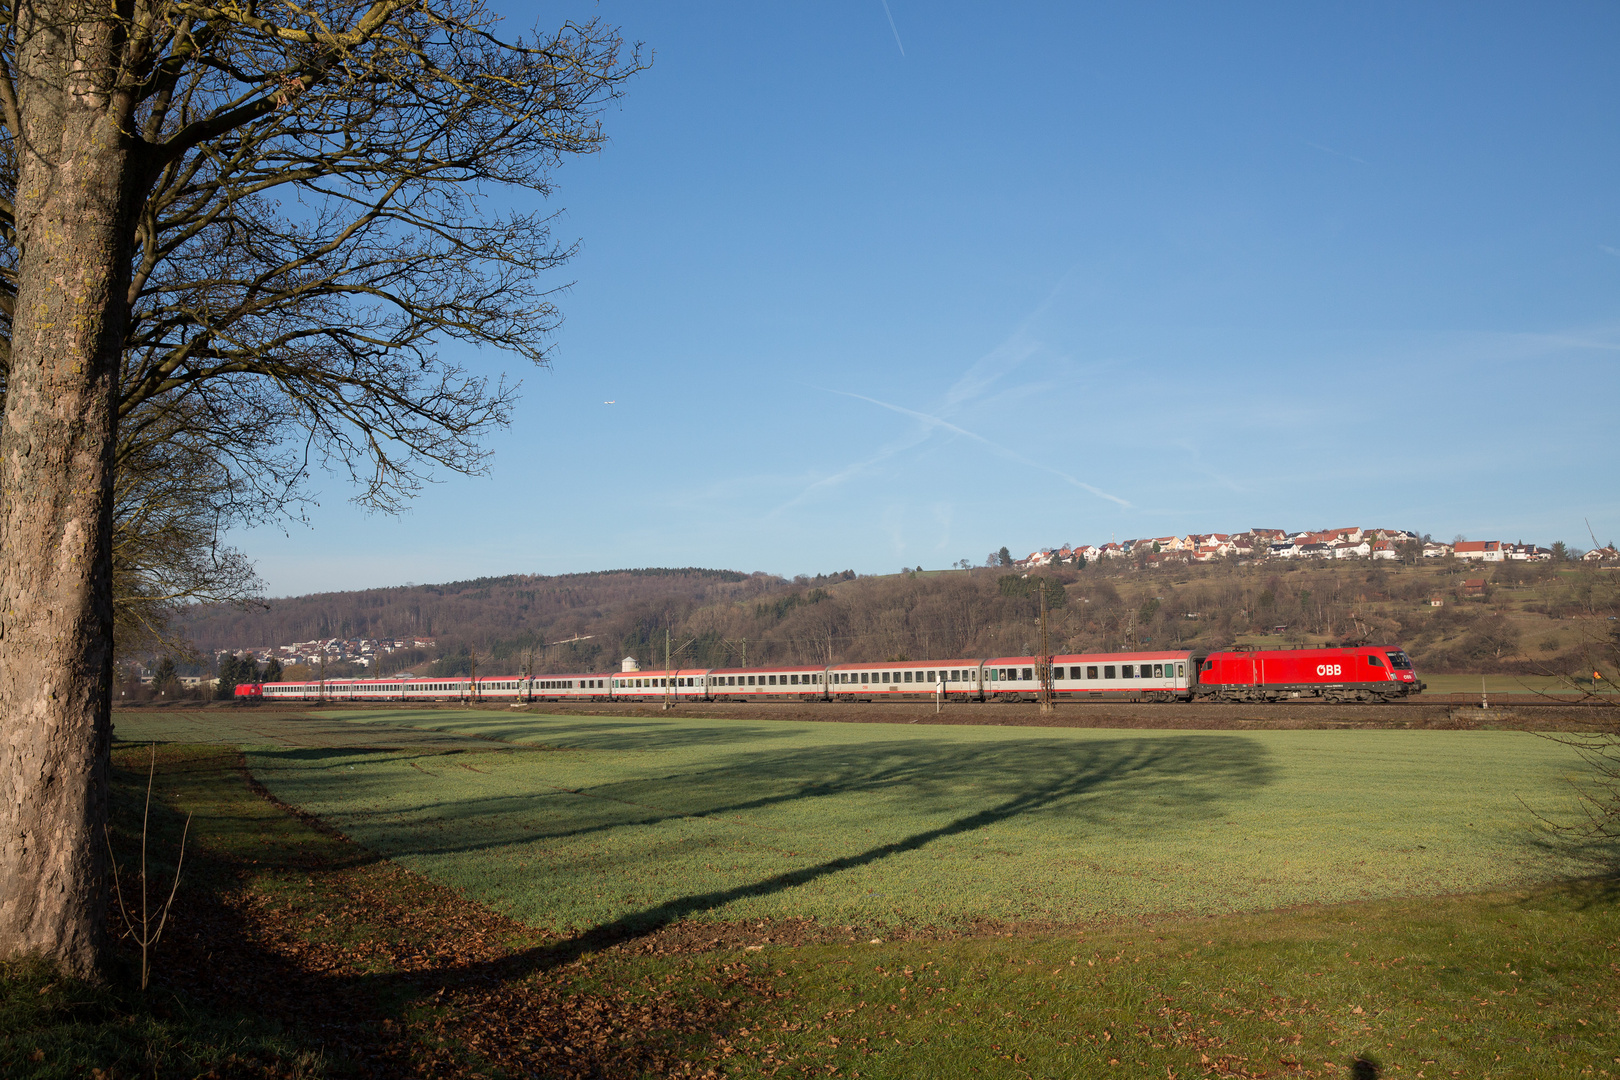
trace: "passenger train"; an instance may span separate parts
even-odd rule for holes
[[[933,699],[980,702],[1035,701],[1041,692],[1040,661],[1031,655],[828,665],[811,664],[747,668],[697,668],[641,671],[627,658],[621,672],[481,677],[364,679],[240,684],[235,696],[276,701],[495,701],[526,702],[642,700],[717,701],[780,700],[873,702]],[[1065,654],[1050,658],[1053,700],[1162,702],[1199,700],[1261,702],[1300,699],[1340,702],[1392,701],[1423,691],[1408,655],[1398,646],[1359,646]]]

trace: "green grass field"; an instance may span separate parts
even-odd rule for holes
[[[119,715],[117,737],[248,745],[256,775],[368,845],[545,927],[804,914],[874,923],[960,917],[996,903],[1011,918],[1078,918],[1088,925],[948,940],[868,934],[783,948],[769,923],[722,949],[668,954],[640,947],[581,952],[554,938],[514,939],[502,983],[479,975],[447,994],[466,961],[451,949],[444,969],[401,984],[373,910],[417,911],[421,892],[380,864],[251,795],[220,752],[173,746],[177,764],[219,756],[219,766],[158,776],[170,832],[193,809],[199,848],[230,860],[229,890],[262,896],[258,910],[298,915],[309,941],[350,940],[366,975],[330,991],[385,1014],[425,1053],[447,1053],[440,1031],[476,1032],[452,1047],[466,1076],[530,1076],[530,1036],[534,993],[569,995],[589,1025],[610,995],[633,1018],[670,993],[708,1018],[679,1042],[693,1075],[918,1077],[1241,1076],[1345,1077],[1358,1056],[1379,1061],[1385,1078],[1617,1076],[1614,879],[1467,893],[1460,890],[1594,869],[1546,847],[1518,798],[1551,810],[1576,765],[1561,746],[1528,735],[1492,732],[1163,733],[543,717],[440,712],[297,719],[233,714]],[[72,1077],[86,1033],[43,1009],[43,979],[7,982],[16,1032],[0,1048],[45,1046],[49,1056],[20,1075]],[[365,903],[322,862],[387,883]],[[1257,910],[1324,894],[1349,902]],[[309,1032],[279,1034],[293,1056]],[[1065,910],[1063,888],[1091,890]]]
[[[1194,915],[1485,889],[1590,873],[1592,864],[1549,843],[1530,811],[1565,814],[1579,761],[1559,743],[1516,732],[1387,731],[1169,732],[570,717],[402,710],[348,715],[356,746],[261,746],[248,754],[254,773],[279,797],[327,820],[357,841],[534,926],[559,930],[664,924],[683,918],[727,920],[808,917],[829,925],[947,925],[977,918],[1055,923],[1107,921],[1152,914]],[[452,752],[437,744],[360,749],[372,725],[431,725],[447,736],[482,736]],[[140,721],[120,718],[119,737],[137,738]]]

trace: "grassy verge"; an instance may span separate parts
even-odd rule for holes
[[[1592,692],[1591,687],[1576,687],[1561,678],[1542,676],[1429,674],[1424,672],[1421,676],[1426,685],[1426,692],[1437,694],[1479,694],[1483,691],[1488,695],[1513,695],[1534,694],[1558,697],[1580,696]],[[1613,688],[1599,686],[1598,693],[1613,694]]]

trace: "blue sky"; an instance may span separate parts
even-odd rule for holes
[[[1382,525],[1433,533],[1590,546],[1620,536],[1613,445],[1620,351],[1620,9],[1612,5],[1154,5],[871,3],[608,3],[502,7],[517,27],[598,13],[657,54],[604,120],[611,144],[556,174],[560,236],[580,239],[549,371],[489,351],[465,359],[524,379],[523,400],[485,478],[444,477],[398,518],[353,509],[342,482],[322,476],[312,526],[238,534],[274,595],[521,572],[554,573],[646,565],[699,565],[784,573],[938,567],[998,549],[1194,531]]]

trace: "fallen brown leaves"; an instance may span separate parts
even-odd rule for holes
[[[437,885],[353,846],[329,829],[298,814],[302,823],[323,833],[306,845],[289,845],[284,834],[266,843],[263,859],[246,859],[202,846],[197,870],[181,889],[170,934],[163,944],[158,979],[189,997],[281,1022],[317,1048],[334,1071],[364,1076],[483,1077],[496,1070],[513,1077],[605,1078],[642,1076],[713,1077],[731,1048],[725,1031],[741,1000],[775,995],[771,986],[718,966],[702,980],[703,993],[647,984],[631,986],[598,985],[578,943],[543,934],[501,916],[452,889]],[[283,1080],[310,1075],[308,1059],[295,1062],[222,1058],[201,1075]],[[698,942],[688,930],[672,928],[620,947],[663,954],[690,951]],[[218,767],[246,779],[239,753],[224,751]]]

